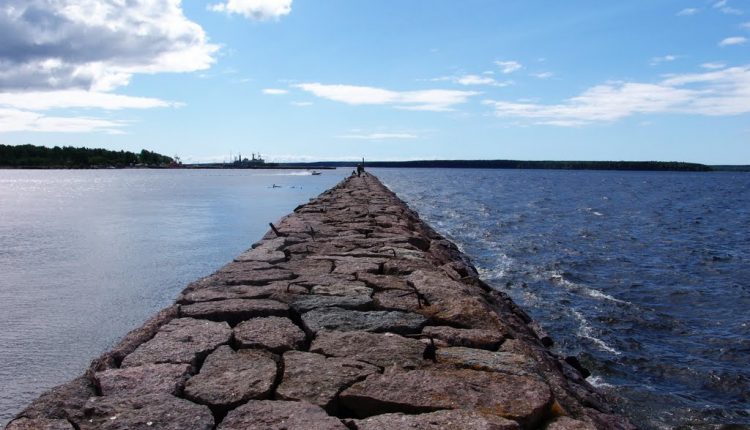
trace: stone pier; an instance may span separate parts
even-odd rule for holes
[[[262,240],[215,273],[188,286],[171,305],[129,334],[113,349],[94,361],[85,375],[43,394],[12,421],[6,429],[194,429],[198,430],[285,429],[551,429],[632,429],[628,421],[612,413],[605,399],[584,380],[584,370],[573,357],[561,358],[549,351],[551,340],[505,295],[490,288],[456,246],[436,233],[373,175],[348,178],[274,224]]]

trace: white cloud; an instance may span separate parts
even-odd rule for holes
[[[209,10],[231,14],[239,14],[249,19],[258,20],[264,20],[277,19],[291,12],[292,0],[227,0],[226,2],[214,4],[208,6]]]
[[[749,21],[741,24],[740,27],[744,29],[750,30],[750,21]]]
[[[746,43],[747,42],[747,38],[740,36],[736,36],[734,37],[730,37],[723,39],[720,43],[719,41],[719,46],[723,47],[737,45],[741,45]]]
[[[651,59],[649,64],[653,66],[656,65],[666,62],[672,62],[679,58],[678,56],[674,55],[667,55],[659,57],[654,57]]]
[[[701,64],[701,67],[705,69],[711,70],[715,70],[724,68],[727,66],[723,63],[713,62],[707,62],[709,63],[705,63]]]
[[[686,8],[681,10],[675,15],[680,16],[691,16],[697,14],[700,10],[696,8]]]
[[[59,91],[6,92],[0,94],[0,106],[39,111],[43,110],[69,108],[95,108],[108,110],[131,109],[143,109],[165,107],[181,107],[180,103],[165,101],[160,99],[144,97],[136,97],[110,93],[86,91],[82,90],[63,90]]]
[[[375,87],[344,85],[329,85],[318,83],[302,83],[294,86],[319,97],[352,105],[391,105],[400,109],[434,111],[451,111],[455,105],[465,103],[471,97],[479,94],[478,92],[435,89],[414,91],[394,91]]]
[[[36,90],[77,89],[108,91],[128,84],[132,76],[138,73],[187,72],[206,69],[214,62],[213,56],[219,46],[208,43],[207,36],[201,26],[187,19],[183,14],[179,0],[131,0],[127,1],[73,0],[4,0],[0,5],[0,72],[0,87],[5,90],[22,89]]]
[[[127,122],[86,117],[48,116],[37,111],[66,108],[125,109],[139,109],[180,106],[181,104],[154,98],[128,96],[112,93],[117,89],[128,85],[134,75],[170,72],[189,72],[207,69],[214,63],[218,45],[211,44],[201,26],[185,17],[179,0],[1,0],[0,9],[0,107],[3,111],[3,131],[86,132],[95,131],[117,133]]]
[[[125,126],[126,122],[86,117],[69,117],[49,116],[35,112],[25,110],[0,108],[0,133],[28,131],[37,132],[52,132],[63,133],[102,132],[110,134],[123,134],[121,128]]]
[[[502,73],[509,74],[514,72],[523,68],[523,67],[519,62],[510,60],[512,61],[495,61],[495,64],[501,68]]]
[[[491,77],[490,73],[484,72],[482,75],[468,74],[456,76],[449,76],[431,79],[431,81],[449,81],[457,84],[466,86],[485,85],[499,87],[504,87],[512,85],[513,81],[498,81]]]
[[[366,140],[403,140],[416,139],[420,136],[412,133],[367,133],[365,134],[351,134],[336,136],[341,139]]]
[[[735,15],[739,15],[743,14],[743,11],[729,6],[728,0],[719,0],[713,4],[713,8],[720,10],[722,13]]]
[[[262,93],[268,95],[283,95],[288,93],[288,90],[282,89],[268,88],[262,90]]]
[[[533,76],[540,79],[548,79],[553,77],[554,75],[554,73],[550,72],[542,72],[538,73],[535,73],[531,75]]]
[[[736,115],[750,113],[750,65],[702,73],[675,75],[669,77],[658,83],[619,82],[600,85],[590,88],[580,95],[567,100],[562,103],[549,105],[541,104],[486,100],[485,104],[492,107],[496,116],[527,119],[535,123],[562,126],[579,126],[600,122],[610,122],[638,114],[661,113],[678,113],[711,116]]]

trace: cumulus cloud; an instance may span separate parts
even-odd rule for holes
[[[712,116],[736,115],[750,112],[750,66],[742,66],[702,73],[675,75],[671,76],[658,83],[620,82],[600,85],[591,88],[578,95],[559,104],[520,103],[504,101],[487,100],[483,103],[492,107],[496,116],[527,119],[535,123],[563,126],[579,126],[600,122],[610,122],[638,114],[661,113],[679,113]]]
[[[680,16],[691,16],[697,14],[700,10],[696,8],[686,8],[681,10],[675,15]]]
[[[519,62],[510,60],[512,61],[495,61],[495,64],[501,68],[502,73],[509,74],[514,72],[523,68],[523,67]]]
[[[479,92],[435,89],[414,91],[395,91],[373,87],[334,84],[330,85],[318,83],[302,83],[294,86],[319,97],[352,105],[391,105],[400,109],[432,111],[451,111],[455,105],[465,103],[471,97],[479,94]]]
[[[126,124],[92,117],[66,118],[48,116],[35,111],[57,108],[138,109],[173,106],[180,104],[152,98],[113,94],[114,90],[128,85],[135,74],[150,74],[168,72],[190,72],[209,68],[219,47],[210,43],[202,27],[186,18],[178,0],[3,0],[0,5],[0,108],[4,108],[4,131],[9,131],[8,117],[17,120],[14,130],[20,127],[29,131],[56,131],[69,132],[102,131],[113,132]]]
[[[292,0],[228,0],[225,2],[214,4],[208,6],[209,10],[231,14],[237,14],[253,20],[264,20],[277,19],[291,12]]]
[[[185,17],[180,6],[180,0],[132,0],[128,1],[72,0],[4,0],[0,5],[0,77],[0,88],[31,90],[81,89],[107,91],[128,84],[134,73],[185,72],[206,69],[214,62],[213,55],[219,47],[208,43],[204,29]]]
[[[19,132],[23,131],[42,132],[72,133],[87,132],[102,132],[110,134],[119,134],[123,133],[121,129],[127,123],[120,121],[115,121],[103,119],[87,117],[70,117],[50,116],[35,112],[25,110],[0,108],[0,133],[5,132]]]
[[[745,44],[747,42],[747,38],[740,36],[736,36],[734,37],[730,37],[726,38],[719,42],[719,46],[722,47]]]
[[[289,90],[272,88],[262,89],[262,93],[268,95],[283,95],[288,93],[288,91]]]

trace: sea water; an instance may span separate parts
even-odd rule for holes
[[[81,375],[91,360],[114,345],[117,340],[162,308],[168,306],[188,283],[216,270],[258,240],[272,223],[341,180],[345,171],[327,171],[316,177],[305,171],[263,170],[0,170],[0,364],[0,426],[45,390]]]
[[[750,173],[621,172],[611,171],[380,169],[375,173],[437,230],[459,245],[472,259],[482,277],[499,290],[507,293],[554,337],[556,351],[564,355],[578,355],[593,374],[588,381],[619,399],[618,408],[645,429],[690,428],[729,423],[750,424],[750,219]]]

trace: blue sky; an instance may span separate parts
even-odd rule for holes
[[[85,146],[135,150],[146,148],[192,161],[222,161],[231,154],[259,152],[272,161],[366,159],[449,159],[672,160],[722,164],[750,164],[750,0],[633,0],[625,2],[582,1],[304,0],[130,0],[4,0],[0,5],[0,143]]]

